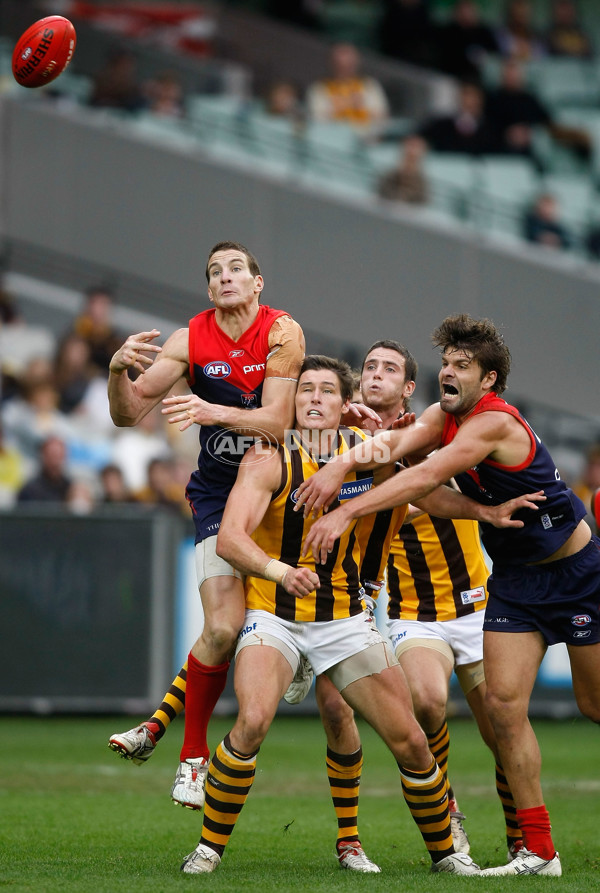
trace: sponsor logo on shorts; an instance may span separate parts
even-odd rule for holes
[[[254,632],[257,626],[257,622],[247,625],[243,627],[239,634],[238,638],[241,639],[248,634]]]
[[[591,636],[591,630],[578,630],[573,633],[573,638],[576,639],[582,639],[587,638]]]
[[[499,624],[506,623],[510,623],[509,618],[505,617],[487,617],[486,615],[485,622],[488,623],[495,623]]]
[[[395,648],[401,640],[407,636],[407,631],[402,632],[391,637],[392,644]]]
[[[227,378],[231,373],[231,367],[226,361],[216,361],[207,364],[204,368],[204,373],[208,378],[217,379]]]
[[[575,615],[571,618],[571,622],[574,626],[581,627],[588,625],[591,621],[591,616],[586,614],[578,614],[580,615]]]
[[[548,514],[543,514],[540,519],[544,529],[548,529],[552,527],[553,525],[552,520]]]
[[[482,601],[484,601],[486,597],[485,589],[482,585],[473,589],[461,591],[460,595],[462,604],[466,605]]]

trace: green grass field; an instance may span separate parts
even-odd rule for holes
[[[385,891],[439,893],[468,887],[495,891],[525,884],[528,891],[555,889],[586,893],[600,888],[600,786],[598,728],[582,719],[564,723],[535,722],[544,758],[543,775],[546,801],[553,821],[553,835],[563,863],[563,879],[469,879],[431,874],[425,849],[404,802],[393,758],[370,729],[360,724],[365,755],[360,812],[360,834],[367,853],[383,867],[381,875],[360,875],[340,870],[334,856],[336,825],[325,772],[325,739],[317,718],[277,718],[259,755],[256,781],[220,868],[210,876],[185,876],[178,870],[183,856],[194,848],[200,835],[201,815],[173,805],[168,797],[181,742],[182,720],[176,721],[148,764],[138,767],[116,757],[105,745],[110,734],[134,724],[127,718],[0,718],[0,889],[41,893],[57,891],[163,891],[203,889],[216,893],[247,891]],[[471,720],[452,720],[450,774],[467,821],[474,859],[484,866],[505,860],[502,814],[495,792],[492,760]],[[209,737],[213,747],[231,726],[231,719],[213,719]]]

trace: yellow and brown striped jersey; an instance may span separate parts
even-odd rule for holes
[[[359,576],[360,551],[353,523],[337,541],[325,565],[316,565],[312,554],[301,557],[302,545],[314,521],[311,517],[304,518],[303,513],[294,511],[296,492],[301,483],[313,475],[324,463],[313,457],[298,435],[294,434],[280,448],[282,460],[282,479],[260,524],[253,535],[253,539],[270,557],[278,559],[294,567],[307,567],[316,572],[320,580],[320,587],[313,593],[301,599],[288,594],[283,587],[271,581],[252,576],[246,577],[246,608],[268,611],[283,619],[293,621],[327,621],[355,615],[363,611],[362,592]],[[342,485],[339,500],[344,500],[358,495],[371,487],[373,476],[371,471],[356,471],[347,475]],[[334,455],[345,452],[368,436],[359,429],[340,427],[338,434],[338,442]],[[332,510],[340,503],[337,499],[332,505]]]
[[[408,619],[429,622],[455,619],[485,608],[487,600],[487,581],[489,573],[481,546],[478,526],[476,521],[440,519],[423,513],[404,524],[392,542],[388,559],[387,580],[389,597],[388,614],[390,619]]]
[[[375,597],[383,582],[392,540],[398,532],[407,514],[408,506],[402,505],[358,518],[356,529],[356,536],[359,542],[361,558],[360,571],[360,579],[363,587]]]

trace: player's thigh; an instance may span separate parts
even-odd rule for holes
[[[210,628],[229,627],[237,634],[243,623],[245,615],[245,599],[243,582],[239,577],[228,576],[213,576],[205,579],[200,588],[205,626]]]
[[[427,641],[421,646],[417,640],[411,640],[409,647],[397,654],[398,659],[406,677],[415,702],[445,704],[448,697],[449,683],[453,667],[453,657],[450,648],[440,641],[440,649],[429,647]]]
[[[371,725],[394,752],[397,746],[407,746],[428,749],[427,740],[413,713],[411,697],[402,669],[398,666],[392,666],[372,675],[363,677],[351,683],[343,689],[343,696],[350,706],[355,710]]]
[[[234,686],[239,709],[236,727],[247,725],[256,728],[269,725],[275,715],[278,705],[294,676],[294,671],[285,656],[278,648],[263,644],[256,644],[237,650],[234,675]]]
[[[583,646],[567,645],[571,666],[573,689],[579,708],[586,716],[596,722],[600,722],[600,643]]]
[[[484,668],[487,687],[487,701],[488,707],[491,700],[503,702],[518,702],[528,704],[538,670],[547,648],[541,633],[533,631],[514,633],[504,633],[492,631],[484,631]]]

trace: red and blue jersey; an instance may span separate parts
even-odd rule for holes
[[[256,319],[238,340],[233,340],[217,324],[214,308],[200,313],[189,321],[189,369],[188,382],[193,393],[209,403],[248,409],[260,408],[269,350],[269,332],[276,319],[289,314],[260,304]],[[196,543],[217,533],[228,495],[236,479],[239,463],[254,438],[217,425],[200,427],[200,451],[198,461],[198,470],[192,473],[186,492],[192,511],[196,528]]]
[[[513,565],[538,562],[556,552],[570,536],[586,513],[585,505],[561,479],[559,472],[547,449],[517,409],[495,394],[490,392],[480,400],[468,418],[485,411],[499,411],[509,413],[524,427],[530,437],[530,450],[525,460],[517,466],[506,466],[487,458],[476,466],[455,476],[456,482],[463,493],[482,504],[497,505],[518,496],[543,490],[546,498],[538,510],[522,509],[513,516],[524,522],[524,528],[496,528],[488,524],[481,525],[483,543],[493,562],[499,565]],[[450,443],[458,431],[456,419],[448,413],[446,417],[442,438],[443,445]]]

